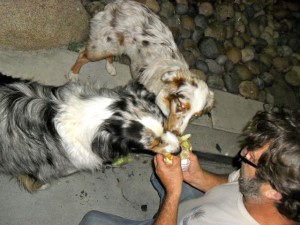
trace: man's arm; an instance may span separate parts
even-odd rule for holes
[[[179,157],[174,156],[172,164],[170,165],[165,164],[164,159],[164,155],[159,154],[154,157],[155,170],[166,190],[166,194],[158,216],[154,224],[157,225],[177,225],[177,217],[179,201],[181,196],[182,186],[183,180],[181,168],[181,161]]]
[[[190,165],[188,170],[184,172],[183,173],[183,177],[184,181],[188,183],[194,187],[204,192],[205,192],[218,185],[229,182],[228,181],[228,175],[217,175],[202,169],[198,159],[196,155],[192,153],[190,153]]]
[[[173,158],[173,163],[170,165],[165,164],[163,155],[158,154],[154,157],[154,161],[156,173],[159,177],[166,190],[166,194],[158,216],[155,221],[154,225],[177,225],[177,217],[179,202],[181,196],[182,186],[183,179],[188,183],[200,190],[205,192],[214,187],[221,184],[228,182],[228,176],[222,176],[213,174],[202,169],[199,163],[198,157],[190,152],[190,165],[188,171],[184,172],[181,171],[181,159],[175,155]]]
[[[176,225],[177,223],[177,218],[179,202],[180,196],[178,197],[174,195],[174,196],[171,194],[166,194],[164,201],[161,208],[158,216],[156,220],[155,221],[154,225]]]

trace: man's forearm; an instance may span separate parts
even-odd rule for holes
[[[218,185],[223,184],[228,182],[228,175],[220,175],[214,174],[204,170],[202,170],[201,175],[196,177],[195,178],[193,183],[190,184],[202,191],[205,192]]]
[[[167,194],[165,198],[161,208],[158,216],[156,220],[155,221],[154,225],[176,225],[177,223],[177,217],[180,195],[171,194],[169,195]]]

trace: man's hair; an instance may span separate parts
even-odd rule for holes
[[[299,112],[258,112],[248,124],[243,131],[241,136],[245,138],[241,143],[241,147],[246,147],[250,150],[254,151],[266,144],[270,144],[269,149],[260,157],[256,173],[256,177],[263,182],[269,182],[273,188],[282,194],[282,199],[276,203],[276,207],[280,213],[289,219],[300,223],[300,138],[300,116]]]

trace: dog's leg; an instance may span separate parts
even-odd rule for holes
[[[113,65],[113,56],[110,56],[106,58],[106,68],[109,74],[114,76],[115,74],[116,76],[116,70],[114,66]]]
[[[113,54],[110,52],[103,52],[99,53],[99,52],[92,50],[88,50],[92,48],[88,48],[81,52],[75,63],[72,67],[70,71],[66,76],[67,80],[74,81],[78,81],[79,77],[79,72],[82,66],[89,62],[99,61],[105,59],[107,60],[106,64],[106,68],[109,74],[114,75],[116,75],[116,70],[113,65]]]
[[[49,184],[46,184],[39,181],[29,176],[25,175],[19,175],[16,177],[18,181],[22,184],[27,191],[31,193],[39,190],[43,190],[49,187]]]
[[[89,62],[91,62],[90,61],[87,56],[87,52],[85,49],[84,51],[80,53],[75,63],[72,67],[70,71],[66,76],[67,80],[74,81],[74,82],[78,81],[79,72],[82,66]]]

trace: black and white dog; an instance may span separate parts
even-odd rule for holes
[[[119,157],[127,155],[131,150],[148,150],[159,153],[178,153],[180,148],[177,136],[163,129],[164,117],[155,102],[155,95],[146,90],[142,84],[134,81],[125,86],[117,87],[113,89],[89,87],[75,83],[69,83],[61,87],[46,86],[33,82],[16,79],[0,74],[0,172],[12,175],[18,179],[24,186],[30,192],[45,188],[54,179],[82,170],[93,170],[101,167],[103,163],[110,162]]]

